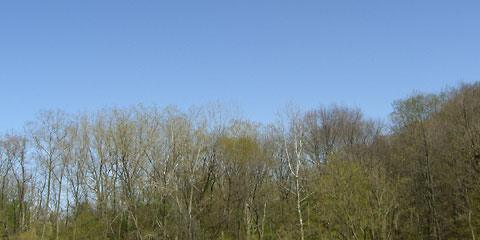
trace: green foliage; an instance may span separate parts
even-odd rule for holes
[[[96,212],[87,204],[83,204],[76,209],[75,214],[72,218],[68,228],[63,232],[62,237],[64,239],[93,239],[97,240],[106,239],[105,234],[108,230],[108,226],[98,217]]]
[[[440,111],[440,108],[444,97],[433,94],[418,94],[403,100],[398,100],[393,103],[393,107],[394,111],[390,115],[392,119],[393,123],[393,130],[398,132],[402,132],[402,128],[412,126],[423,121],[427,120]]]
[[[325,239],[393,239],[395,213],[397,206],[395,189],[393,185],[388,183],[387,178],[381,169],[372,172],[365,169],[358,163],[354,162],[348,162],[341,159],[334,159],[327,167],[318,184],[317,195],[314,209],[317,216],[315,221],[319,230],[315,233],[317,237],[321,237]]]

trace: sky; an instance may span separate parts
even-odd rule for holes
[[[70,113],[86,110],[92,112],[111,106],[125,107],[136,104],[176,105],[183,109],[219,100],[235,103],[242,107],[245,119],[269,124],[275,120],[277,112],[291,101],[303,109],[311,109],[322,105],[337,104],[361,108],[367,117],[384,120],[392,110],[391,104],[395,100],[409,96],[415,91],[434,93],[462,82],[480,81],[480,1],[297,1],[269,0],[213,1],[209,0],[141,1],[88,1],[41,1],[7,0],[0,3],[0,131],[19,129],[28,121],[33,120],[38,111],[48,109],[60,109]]]

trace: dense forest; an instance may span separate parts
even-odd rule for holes
[[[218,103],[183,111],[176,107],[139,106],[106,109],[96,112],[84,112],[73,115],[59,111],[42,111],[21,130],[5,132],[0,139],[0,237],[4,239],[303,239],[478,239],[480,232],[480,83],[462,84],[435,94],[417,93],[394,102],[388,123],[367,119],[359,109],[335,105],[320,107],[305,111],[289,105],[279,114],[277,122],[268,125],[255,123],[239,117],[235,109]]]

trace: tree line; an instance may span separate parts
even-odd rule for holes
[[[275,123],[266,125],[252,122],[239,117],[235,109],[218,103],[183,111],[175,107],[140,106],[106,109],[93,113],[87,112],[71,115],[58,111],[41,111],[35,120],[26,124],[23,131],[4,133],[0,139],[0,237],[6,239],[303,239],[477,239],[480,232],[480,83],[462,84],[436,94],[418,93],[394,102],[389,124],[365,118],[359,109],[335,105],[304,111],[288,105]]]

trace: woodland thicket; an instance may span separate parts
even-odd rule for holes
[[[305,110],[287,106],[273,124],[259,124],[241,118],[234,109],[218,103],[183,111],[175,107],[137,106],[126,108],[113,108],[71,115],[58,110],[40,112],[36,119],[26,124],[23,130],[7,131],[0,137],[0,239],[297,239],[480,239],[480,83],[459,85],[436,94],[417,93],[394,102],[389,122],[384,123],[365,118],[359,109],[334,105]]]

